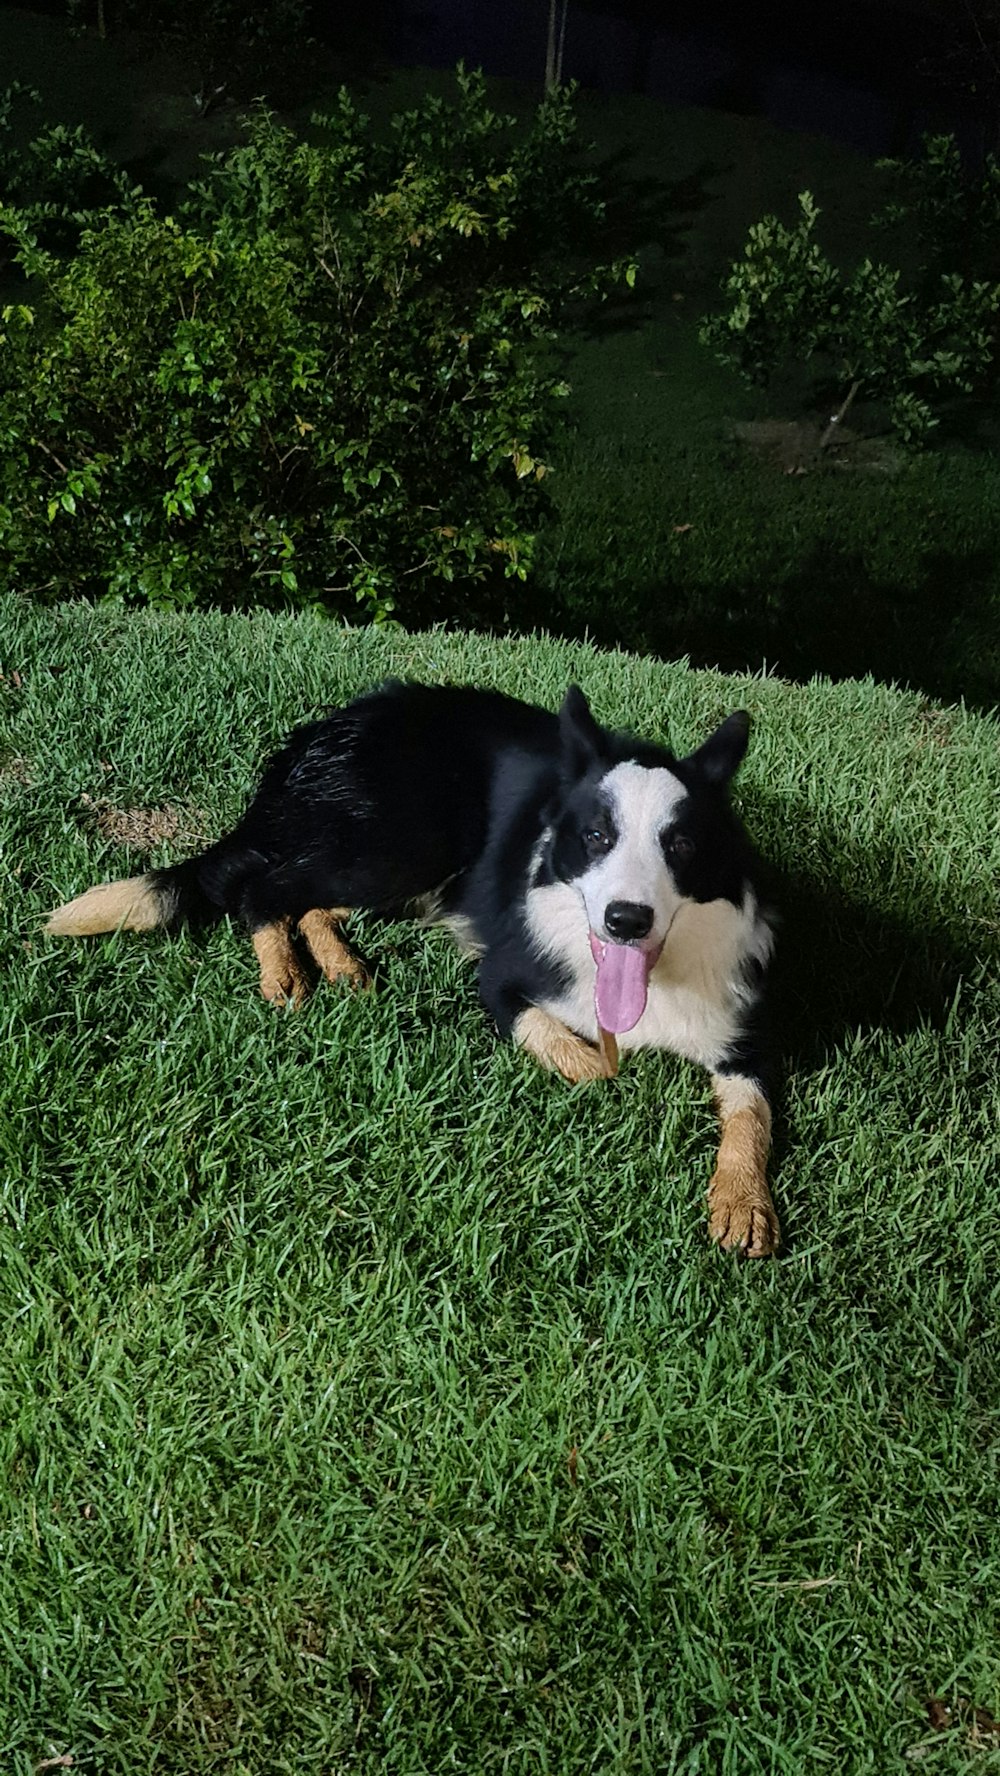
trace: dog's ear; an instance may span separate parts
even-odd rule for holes
[[[563,765],[568,777],[574,778],[582,775],[588,767],[604,750],[604,732],[594,718],[584,693],[578,686],[574,685],[569,689],[559,712],[559,723]]]
[[[750,727],[750,716],[746,711],[740,710],[730,715],[700,747],[690,755],[687,762],[694,766],[709,783],[720,785],[727,784],[735,774],[746,753]]]

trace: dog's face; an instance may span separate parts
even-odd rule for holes
[[[660,948],[684,893],[678,875],[692,842],[685,832],[681,816],[688,798],[683,785],[668,768],[650,768],[631,760],[590,771],[571,789],[556,831],[553,859],[557,876],[576,885],[586,908],[590,930],[602,942],[625,942]]]
[[[644,1010],[648,978],[684,901],[705,902],[725,897],[740,905],[743,893],[745,841],[728,808],[726,789],[745,752],[750,720],[742,711],[732,716],[694,753],[679,761],[663,749],[625,740],[597,726],[580,690],[572,689],[560,714],[563,754],[563,796],[553,832],[550,860],[554,876],[578,890],[586,913],[597,974],[598,1008],[606,1029],[631,1029]]]

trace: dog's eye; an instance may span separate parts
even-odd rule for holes
[[[678,832],[670,835],[667,842],[667,850],[671,859],[682,863],[688,861],[694,854],[695,847],[692,839],[683,833]]]
[[[610,850],[612,845],[612,840],[607,833],[599,829],[586,829],[583,835],[584,843],[589,850],[595,853],[606,852]]]

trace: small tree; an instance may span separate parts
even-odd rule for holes
[[[723,361],[734,365],[748,380],[765,382],[779,367],[794,360],[819,361],[839,388],[838,407],[820,442],[828,445],[856,398],[885,400],[893,429],[905,441],[921,440],[939,422],[932,403],[956,394],[970,395],[988,374],[995,354],[995,322],[1000,303],[1000,284],[967,278],[957,271],[924,273],[905,286],[901,270],[866,257],[850,274],[839,270],[825,255],[813,235],[819,211],[810,192],[799,194],[800,220],[791,228],[772,215],[752,226],[743,257],[733,265],[722,288],[728,307],[701,322],[700,337]]]
[[[917,289],[930,285],[945,272],[960,271],[965,277],[993,282],[1000,276],[1000,163],[990,154],[972,171],[964,164],[957,142],[952,135],[925,136],[919,156],[912,159],[887,159],[877,163],[893,182],[895,194],[874,218],[875,226],[888,229],[900,224],[915,240],[920,267],[915,280]]]
[[[394,610],[422,619],[468,613],[471,583],[526,574],[539,507],[546,432],[555,399],[566,390],[551,360],[551,342],[571,300],[609,280],[573,258],[595,208],[589,185],[574,169],[572,95],[554,90],[525,132],[487,107],[482,77],[460,74],[456,104],[433,98],[395,121],[389,140],[372,139],[347,94],[322,125],[324,142],[304,142],[261,113],[246,146],[219,158],[174,219],[135,195],[88,227],[68,260],[40,247],[22,212],[0,206],[0,223],[32,281],[32,304],[7,307],[0,330],[0,557],[25,590],[48,596],[112,594],[159,605],[307,603],[382,617]]]
[[[81,230],[99,218],[103,207],[128,201],[133,187],[125,174],[94,147],[82,126],[50,125],[23,143],[23,118],[18,115],[42,104],[40,94],[22,81],[14,81],[0,93],[0,202],[15,208],[26,225],[42,234],[49,243],[63,246],[77,239]]]

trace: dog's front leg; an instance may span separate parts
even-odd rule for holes
[[[501,1037],[509,1037],[545,1068],[560,1074],[571,1083],[583,1083],[611,1077],[615,1070],[606,1054],[580,1036],[553,1013],[545,1010],[536,1001],[535,994],[542,998],[549,983],[525,979],[522,958],[517,953],[513,957],[499,946],[483,955],[480,964],[478,983],[481,1003],[495,1021]]]
[[[767,1099],[757,1082],[746,1077],[715,1074],[712,1080],[721,1127],[721,1140],[714,1174],[709,1187],[710,1234],[725,1250],[736,1249],[753,1258],[771,1255],[780,1244],[780,1229],[768,1186],[766,1170],[771,1134],[771,1110]]]

